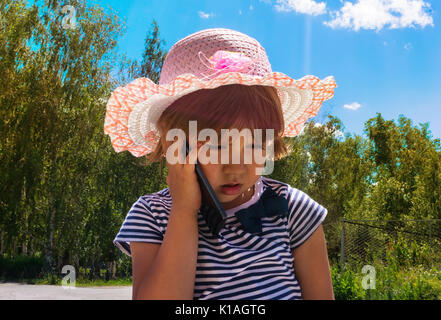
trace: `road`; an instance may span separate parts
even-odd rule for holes
[[[0,300],[131,300],[132,294],[132,286],[101,287],[75,287],[66,289],[61,286],[51,285],[34,285],[14,283],[0,283]]]

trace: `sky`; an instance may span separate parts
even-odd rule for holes
[[[401,114],[412,120],[413,124],[428,123],[434,139],[441,137],[441,1],[437,0],[224,0],[124,0],[95,0],[103,7],[109,6],[118,12],[119,16],[126,20],[126,32],[119,42],[119,53],[125,53],[129,58],[141,60],[146,35],[154,18],[158,24],[161,38],[165,41],[164,49],[169,50],[174,43],[190,34],[208,28],[230,28],[244,33],[258,40],[266,51],[273,71],[281,72],[297,80],[309,74],[322,79],[333,75],[338,86],[332,99],[325,101],[315,121],[324,122],[328,113],[342,120],[345,133],[362,135],[365,122],[379,113],[387,120],[397,120]]]

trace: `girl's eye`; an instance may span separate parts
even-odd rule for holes
[[[209,148],[212,149],[223,149],[225,148],[221,145],[217,146],[213,145],[210,145]],[[262,145],[256,145],[252,144],[254,145],[250,145],[248,146],[254,149],[261,149],[263,148]]]
[[[215,146],[217,145],[209,145],[209,148],[212,149],[223,149],[223,146],[221,145]]]

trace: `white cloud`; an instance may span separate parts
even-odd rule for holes
[[[299,13],[313,15],[320,15],[326,13],[326,2],[317,2],[313,0],[276,0],[277,4],[275,6],[275,10],[283,12],[288,12],[293,11]]]
[[[413,47],[411,43],[407,43],[404,45],[404,49],[407,50],[411,50]]]
[[[242,15],[242,10],[239,10],[239,15]]]
[[[349,104],[345,104],[343,107],[346,109],[353,110],[358,110],[361,106],[362,105],[356,102],[353,103]]]
[[[200,18],[204,19],[208,19],[214,16],[214,14],[212,13],[206,13],[202,11],[199,11],[198,14]]]
[[[420,26],[424,27],[429,25],[433,27],[433,19],[431,15],[432,11],[430,4],[422,0],[357,0],[356,3],[345,1],[341,10],[331,12],[333,19],[324,23],[326,25],[332,28],[338,28],[338,27],[350,29],[357,31],[361,29],[371,29],[379,31],[387,26],[391,29],[395,29]]]
[[[250,3],[249,9],[250,11],[254,9],[254,8]]]

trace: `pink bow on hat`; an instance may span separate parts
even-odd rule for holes
[[[217,50],[208,60],[202,52],[198,53],[201,61],[206,67],[216,72],[210,76],[215,76],[222,73],[233,72],[247,72],[249,67],[254,63],[252,59],[239,52],[234,52],[221,50]],[[201,58],[201,54],[211,64],[207,65]]]

